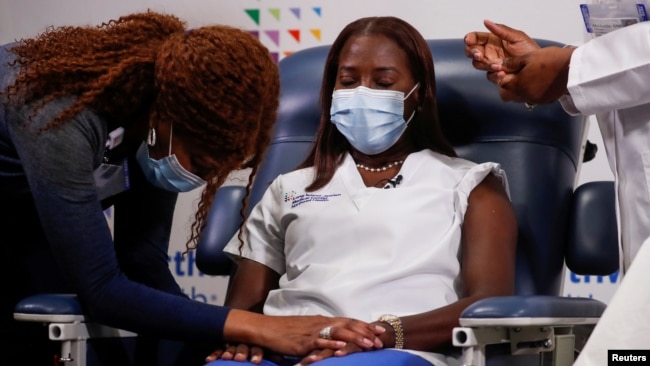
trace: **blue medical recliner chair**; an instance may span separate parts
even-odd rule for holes
[[[486,79],[485,73],[475,70],[463,53],[463,39],[438,39],[428,41],[434,57],[439,111],[444,130],[460,156],[477,162],[496,161],[502,165],[508,176],[512,201],[520,225],[516,269],[516,296],[491,298],[477,302],[465,310],[453,335],[453,343],[462,349],[464,365],[503,364],[540,364],[552,358],[557,365],[571,365],[574,359],[574,349],[579,348],[589,330],[597,321],[606,305],[594,299],[560,297],[566,257],[569,268],[580,274],[602,275],[616,272],[618,265],[617,233],[612,182],[593,182],[574,189],[584,145],[585,128],[582,118],[567,115],[558,103],[538,106],[530,112],[521,104],[501,102],[495,86]],[[248,210],[260,199],[269,184],[277,175],[294,169],[306,156],[314,139],[320,117],[319,94],[324,65],[329,46],[321,46],[294,53],[280,62],[281,96],[279,115],[271,143],[252,187]],[[239,214],[246,189],[241,186],[224,186],[218,191],[208,219],[208,226],[199,243],[196,255],[197,265],[205,274],[230,275],[233,263],[221,250],[236,232],[241,222]],[[551,45],[555,42],[539,40],[541,45]]]
[[[577,172],[581,161],[585,128],[581,118],[568,116],[558,104],[542,105],[529,112],[522,104],[502,103],[494,85],[487,81],[484,73],[474,70],[464,54],[462,39],[439,39],[429,41],[435,62],[439,113],[445,130],[460,156],[479,162],[492,161],[500,162],[508,174],[512,200],[519,224],[519,243],[517,261],[516,296],[485,299],[469,307],[460,318],[461,326],[454,331],[454,344],[462,350],[465,365],[476,365],[519,362],[528,365],[534,360],[554,358],[557,365],[571,365],[574,356],[575,326],[593,326],[606,306],[596,300],[560,297],[565,259],[570,268],[580,274],[604,275],[616,271],[618,265],[613,186],[611,182],[588,183],[574,190]],[[271,143],[251,189],[248,210],[259,200],[269,184],[278,174],[292,170],[303,160],[310,148],[318,125],[320,112],[318,98],[328,45],[295,52],[280,62],[281,96],[279,115]],[[121,337],[120,330],[87,322],[74,296],[45,294],[26,299],[16,307],[16,318],[49,324],[50,338],[62,342],[62,357],[70,359],[66,366],[84,366],[86,342],[97,336]],[[196,254],[197,265],[202,272],[213,275],[229,275],[234,267],[231,260],[223,254],[222,248],[236,232],[241,222],[240,213],[246,188],[239,186],[223,186],[218,191]],[[545,46],[553,42],[539,41]]]

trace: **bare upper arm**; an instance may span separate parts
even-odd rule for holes
[[[471,192],[462,230],[462,266],[461,273],[464,289],[464,296],[487,296],[510,295],[514,290],[514,278],[515,256],[517,237],[517,224],[514,210],[503,186],[497,177],[490,174]]]

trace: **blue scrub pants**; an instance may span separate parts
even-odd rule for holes
[[[321,361],[314,363],[314,365],[323,366],[402,366],[432,366],[431,363],[416,355],[401,351],[388,349],[384,350],[380,350],[356,353],[342,357],[331,357]],[[208,366],[256,366],[249,362],[244,362],[224,360],[216,360],[205,365]],[[258,366],[292,366],[299,362],[300,358],[293,358],[279,364],[266,360],[262,361]]]

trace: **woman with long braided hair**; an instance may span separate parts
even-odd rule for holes
[[[334,337],[370,348],[380,329],[352,319],[316,317],[269,317],[194,301],[184,295],[169,270],[167,256],[172,220],[178,192],[203,189],[187,246],[191,249],[199,237],[215,192],[231,171],[245,167],[252,168],[251,181],[269,141],[269,133],[276,117],[279,95],[279,71],[264,46],[244,30],[216,25],[187,30],[184,22],[174,16],[149,11],[124,16],[98,26],[50,28],[38,36],[0,47],[0,179],[2,258],[13,266],[3,265],[0,277],[12,291],[3,300],[0,328],[7,350],[2,356],[23,361],[26,355],[36,364],[44,364],[37,354],[40,349],[51,362],[46,346],[35,343],[41,337],[12,319],[13,307],[22,297],[47,291],[76,293],[91,320],[156,338],[186,341],[194,345],[205,343],[209,352],[223,340],[261,345],[283,353],[302,355],[317,347],[340,347],[340,342],[317,339],[318,329],[336,322],[342,331]],[[114,231],[110,229],[103,210],[114,207]]]

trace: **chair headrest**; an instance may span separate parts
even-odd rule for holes
[[[485,72],[475,70],[464,53],[463,39],[433,39],[428,41],[434,58],[439,112],[444,132],[455,146],[478,142],[497,141],[524,141],[553,145],[565,151],[577,168],[581,141],[573,136],[581,135],[582,125],[570,122],[574,119],[566,114],[565,120],[557,117],[565,114],[558,103],[538,106],[534,111],[528,111],[522,104],[502,102],[493,83],[487,80]],[[275,128],[274,139],[280,141],[314,137],[317,130],[320,114],[319,95],[325,62],[330,46],[326,45],[299,51],[285,58],[279,63],[281,79],[281,101],[278,122]],[[535,40],[542,46],[562,45],[548,40]],[[511,116],[509,120],[503,120],[503,115]]]

